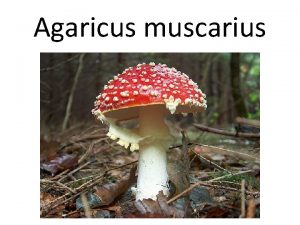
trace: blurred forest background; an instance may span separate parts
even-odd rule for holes
[[[70,53],[41,53],[40,62],[40,96],[41,118],[41,131],[44,133],[62,130],[82,123],[86,125],[96,123],[91,113],[95,98],[109,79],[121,72],[126,68],[144,62],[164,63],[185,73],[198,84],[201,89],[207,96],[208,105],[207,110],[196,115],[195,121],[203,124],[223,127],[227,127],[232,124],[237,116],[246,118],[259,120],[260,114],[260,57],[259,53],[90,53],[86,54]]]

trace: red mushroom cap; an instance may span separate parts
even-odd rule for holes
[[[97,98],[93,112],[96,115],[101,114],[110,117],[115,117],[121,119],[127,119],[138,115],[136,108],[137,107],[155,104],[162,104],[167,106],[175,102],[175,109],[173,110],[169,108],[171,112],[185,113],[198,111],[206,108],[206,103],[205,96],[195,83],[185,74],[178,71],[174,68],[170,68],[163,64],[156,65],[152,63],[147,64],[143,63],[136,66],[125,69],[122,73],[115,76],[113,80],[108,81],[108,84],[104,86],[104,89]],[[118,112],[125,109],[131,111],[128,116],[124,112],[120,113]]]

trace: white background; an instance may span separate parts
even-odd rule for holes
[[[193,221],[189,219],[183,220],[162,220],[173,223],[238,224],[242,223],[253,224],[294,224],[299,216],[299,158],[299,117],[300,113],[299,100],[300,83],[299,76],[300,9],[295,1],[228,1],[174,1],[153,0],[149,1],[111,1],[74,1],[61,0],[41,1],[15,1],[1,1],[1,17],[0,38],[1,42],[0,79],[1,126],[0,147],[1,156],[0,183],[0,215],[1,224],[62,224],[98,224],[104,222],[99,220],[59,220],[39,219],[39,111],[39,54],[44,51],[55,52],[191,52],[261,52],[261,219],[243,220],[210,220]],[[223,22],[232,21],[235,16],[241,21],[265,22],[266,35],[262,38],[161,38],[150,39],[143,37],[143,24],[148,21],[177,22],[193,22],[212,21]],[[52,43],[49,38],[32,38],[38,21],[42,15],[48,22],[59,21],[89,21],[93,15],[97,21],[135,22],[136,37],[132,38],[79,38],[67,39],[60,43]],[[105,224],[120,222],[140,224],[140,220],[105,220]],[[142,223],[151,223],[151,220],[143,220]]]

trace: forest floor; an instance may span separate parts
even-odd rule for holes
[[[41,137],[40,204],[40,217],[45,218],[139,218],[143,217],[150,218],[164,217],[211,218],[260,218],[260,181],[259,140],[250,140],[214,134],[198,130],[194,128],[188,129],[185,134],[187,138],[183,139],[178,135],[177,143],[168,150],[168,171],[170,179],[170,197],[159,195],[157,201],[145,200],[136,202],[133,191],[136,184],[136,169],[138,157],[138,152],[131,152],[122,148],[106,136],[107,129],[99,126],[92,126],[88,128],[69,129],[65,132],[55,136],[51,135]],[[188,159],[184,160],[184,150]]]

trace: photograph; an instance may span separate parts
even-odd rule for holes
[[[260,52],[141,52],[137,53],[131,52],[41,52],[39,56],[40,64],[40,218],[218,218],[260,218]]]

